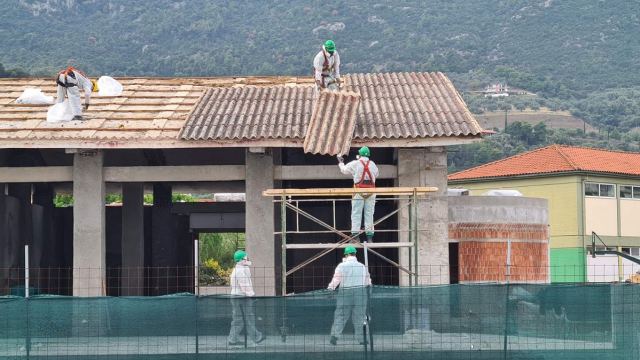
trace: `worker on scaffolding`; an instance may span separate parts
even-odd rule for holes
[[[239,338],[242,331],[246,326],[246,333],[257,345],[265,340],[266,336],[257,330],[255,323],[255,308],[253,299],[251,299],[255,294],[252,284],[250,271],[251,261],[249,261],[245,251],[239,250],[234,253],[234,260],[236,264],[230,276],[231,290],[232,319],[228,342],[230,346],[245,344]]]
[[[350,162],[345,165],[343,157],[339,155],[338,158],[340,171],[344,174],[353,176],[354,188],[375,188],[375,183],[379,173],[378,167],[370,158],[370,151],[368,147],[364,146],[359,149],[358,155],[356,160]],[[363,214],[364,211],[364,219],[366,236],[369,243],[373,240],[374,232],[373,217],[374,215],[376,194],[355,194],[352,199],[351,226],[351,232],[354,236],[360,232]]]
[[[83,120],[82,112],[83,108],[81,105],[80,90],[84,91],[84,108],[85,112],[89,108],[91,93],[98,91],[98,86],[96,81],[90,79],[82,72],[70,66],[59,72],[56,78],[57,90],[57,103],[62,103],[67,96],[69,103],[72,110],[73,116],[72,120]]]
[[[369,272],[365,265],[359,262],[356,257],[356,248],[350,245],[345,248],[344,254],[347,258],[336,267],[333,278],[327,289],[334,291],[338,288],[338,292],[336,308],[331,333],[330,343],[336,346],[338,338],[342,333],[347,321],[351,318],[356,338],[362,346],[366,343],[363,335],[363,328],[366,318],[367,294],[367,287],[371,285],[371,280]]]
[[[335,91],[339,90],[341,81],[340,76],[340,57],[336,49],[335,43],[331,40],[327,40],[323,45],[321,51],[315,56],[313,64],[314,68],[314,76],[317,87],[316,88],[317,90],[326,89]]]

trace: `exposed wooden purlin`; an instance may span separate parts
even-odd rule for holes
[[[263,192],[263,196],[275,197],[284,196],[302,196],[307,197],[311,196],[315,197],[344,196],[352,196],[356,194],[396,195],[398,196],[419,195],[424,195],[438,191],[438,187],[383,187],[379,188],[371,188],[367,189],[363,188],[325,188],[303,189],[268,189]]]

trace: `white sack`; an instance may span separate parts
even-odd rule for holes
[[[58,103],[52,106],[48,109],[47,116],[47,122],[55,123],[56,122],[70,121],[73,117],[73,112],[70,105],[68,100],[64,100],[62,103]]]
[[[102,76],[97,80],[99,90],[98,92],[98,96],[120,96],[123,91],[123,86],[118,81],[111,77],[107,76]]]
[[[16,103],[23,104],[53,104],[53,97],[44,95],[41,89],[37,88],[26,88],[20,96],[16,101]]]

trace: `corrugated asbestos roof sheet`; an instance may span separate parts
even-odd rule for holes
[[[449,79],[442,72],[434,73],[390,73],[356,74],[346,76],[346,89],[358,93],[362,96],[361,103],[358,113],[354,138],[366,139],[419,138],[429,137],[479,135],[483,130],[473,116]]]
[[[405,139],[456,136],[479,136],[483,130],[472,115],[449,79],[442,73],[382,73],[378,74],[353,74],[345,76],[345,89],[362,95],[357,114],[354,138],[367,140],[376,139]],[[311,119],[310,100],[313,91],[311,87],[293,87],[288,92],[276,87],[259,92],[249,86],[232,92],[218,89],[205,96],[190,115],[181,136],[184,140],[223,140],[227,139],[248,140],[259,138],[296,138],[301,140]],[[284,95],[286,99],[275,99],[272,95],[278,93]],[[294,120],[290,117],[294,113],[301,117]],[[318,140],[327,143],[330,138]]]
[[[52,78],[43,79],[29,78],[0,79],[0,148],[164,148],[193,147],[199,145],[179,139],[178,135],[183,126],[187,116],[197,102],[205,89],[214,87],[271,86],[279,84],[308,84],[313,82],[310,78],[276,77],[255,77],[236,78],[118,78],[125,88],[121,97],[99,97],[95,93],[91,100],[91,107],[84,114],[87,120],[62,123],[46,123],[46,116],[48,105],[33,105],[17,104],[15,101],[26,88],[40,88],[47,95],[56,97],[56,85]]]
[[[581,147],[558,145],[551,145],[545,147],[482,165],[452,174],[448,177],[450,181],[459,181],[518,176],[529,175],[545,175],[557,173],[587,172],[633,176],[640,176],[640,153],[623,152]]]
[[[190,114],[181,132],[181,138],[185,140],[247,140],[270,139],[299,139],[303,137],[307,122],[311,116],[313,100],[313,86],[273,86],[265,87],[247,86],[234,88],[217,88],[207,89],[202,97]]]
[[[303,147],[306,153],[334,155],[340,155],[348,154],[350,148],[355,126],[358,107],[360,100],[360,95],[353,92],[345,91],[336,92],[330,91],[322,91],[315,102],[314,107],[310,122],[306,132]]]

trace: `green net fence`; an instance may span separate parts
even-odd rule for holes
[[[39,295],[27,299],[13,296],[0,298],[0,358],[17,359],[366,359],[638,359],[640,330],[640,286],[629,284],[567,285],[509,285],[483,284],[416,287],[376,287],[351,291],[319,291],[285,297],[261,297],[253,299],[233,299],[227,296],[196,296],[186,294],[158,297],[118,297],[84,298]],[[333,346],[330,335],[337,312],[339,318],[355,316],[357,331],[349,320]],[[237,338],[229,338],[235,306]],[[365,313],[370,316],[368,329],[364,327]],[[248,322],[248,331],[242,330]]]

